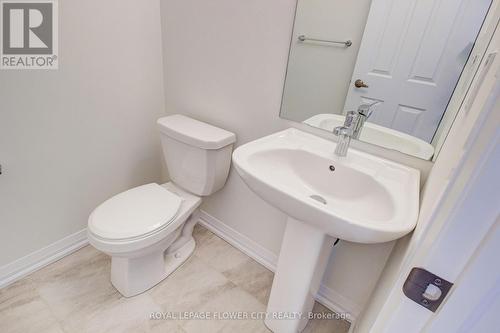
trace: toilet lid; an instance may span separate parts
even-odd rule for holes
[[[158,184],[153,183],[134,188],[121,193],[107,200],[95,209],[89,218],[89,230],[96,236],[106,239],[128,239],[146,235],[156,231],[165,227],[175,218],[179,210],[182,200],[179,196],[169,191]]]

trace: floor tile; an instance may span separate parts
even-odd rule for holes
[[[150,293],[155,302],[160,305],[163,311],[168,312],[175,312],[192,311],[224,291],[234,288],[236,286],[223,275],[206,264],[196,256],[192,256],[186,262],[171,275],[150,291]]]
[[[32,332],[49,333],[62,333],[59,323],[48,307],[41,298],[38,293],[33,282],[26,278],[17,282],[10,286],[0,290],[0,332],[5,333],[28,333]]]
[[[34,283],[28,278],[24,278],[4,288],[0,289],[0,313],[8,309],[23,305],[31,301],[39,296]]]
[[[32,279],[35,283],[38,291],[41,297],[48,305],[59,321],[64,322],[70,321],[76,318],[86,318],[99,311],[103,308],[121,298],[121,296],[110,283],[110,261],[108,257],[87,246],[78,252],[59,261],[47,267],[32,275]]]
[[[252,296],[239,288],[234,288],[220,294],[194,311],[207,312],[218,316],[218,320],[192,320],[185,323],[182,327],[188,333],[195,333],[202,332],[206,333],[225,332],[257,333],[260,332],[269,332],[262,320],[247,319],[229,320],[223,320],[224,316],[231,314],[235,316],[238,312],[250,314],[255,313],[263,313],[265,310],[265,306]]]
[[[303,331],[303,333],[341,333],[348,332],[351,323],[341,319],[316,319],[314,320],[310,320],[307,326]],[[334,315],[334,313],[319,303],[316,302],[312,312],[326,316],[330,315]]]
[[[248,261],[249,257],[209,231],[198,225],[195,228],[194,235],[197,245],[194,254],[210,266],[220,272],[223,272],[234,268]]]
[[[95,333],[114,332],[118,333],[127,332],[150,332],[153,325],[149,319],[152,312],[157,312],[161,310],[159,306],[155,303],[149,295],[145,293],[131,298],[121,298],[102,305],[92,311],[88,311],[69,317],[62,322],[62,327],[66,332],[77,333]]]
[[[175,333],[214,332],[269,332],[262,321],[249,318],[242,320],[222,320],[223,315],[264,316],[274,274],[203,227],[197,226],[194,233],[197,244],[195,252],[186,262],[164,281],[141,295],[130,298],[123,298],[110,283],[110,258],[88,245],[76,252],[5,288],[0,290],[0,332],[17,333],[44,332],[51,333],[109,333],[151,333],[170,332]],[[304,331],[308,333],[346,333],[349,328],[349,322],[334,320],[311,320]],[[213,316],[219,314],[219,320],[193,320],[151,319],[151,314],[179,313],[184,311],[209,312]],[[317,302],[313,311],[320,313],[332,313]]]
[[[258,299],[262,304],[267,304],[271,289],[274,274],[263,266],[249,258],[245,262],[221,273],[225,276],[239,287],[246,291]]]

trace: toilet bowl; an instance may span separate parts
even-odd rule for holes
[[[91,244],[97,249],[111,256],[111,283],[125,297],[135,296],[149,289],[164,279],[189,258],[195,248],[195,242],[192,235],[193,229],[198,221],[197,209],[201,203],[201,197],[214,193],[224,186],[229,170],[231,158],[232,146],[236,139],[233,133],[181,115],[174,115],[158,119],[163,151],[171,182],[161,185],[154,183],[143,185],[118,194],[101,204],[91,213],[88,223],[88,237]]]

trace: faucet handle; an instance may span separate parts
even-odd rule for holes
[[[345,126],[338,126],[333,129],[333,133],[334,135],[343,137],[344,136],[349,136],[350,132],[350,128]]]
[[[382,102],[380,101],[375,101],[371,103],[364,103],[358,106],[358,114],[365,116],[367,118],[369,118],[371,115],[373,111],[372,107],[377,105]]]

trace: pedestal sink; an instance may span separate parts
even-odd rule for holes
[[[393,162],[351,149],[346,157],[340,158],[334,155],[335,143],[296,129],[288,129],[240,146],[233,152],[233,162],[236,169],[247,185],[264,200],[287,214],[288,219],[267,310],[268,314],[265,323],[274,333],[299,333],[307,323],[307,315],[312,309],[314,302],[313,296],[317,293],[334,242],[337,238],[358,243],[377,243],[395,240],[412,231],[417,221],[419,200],[419,171]]]

